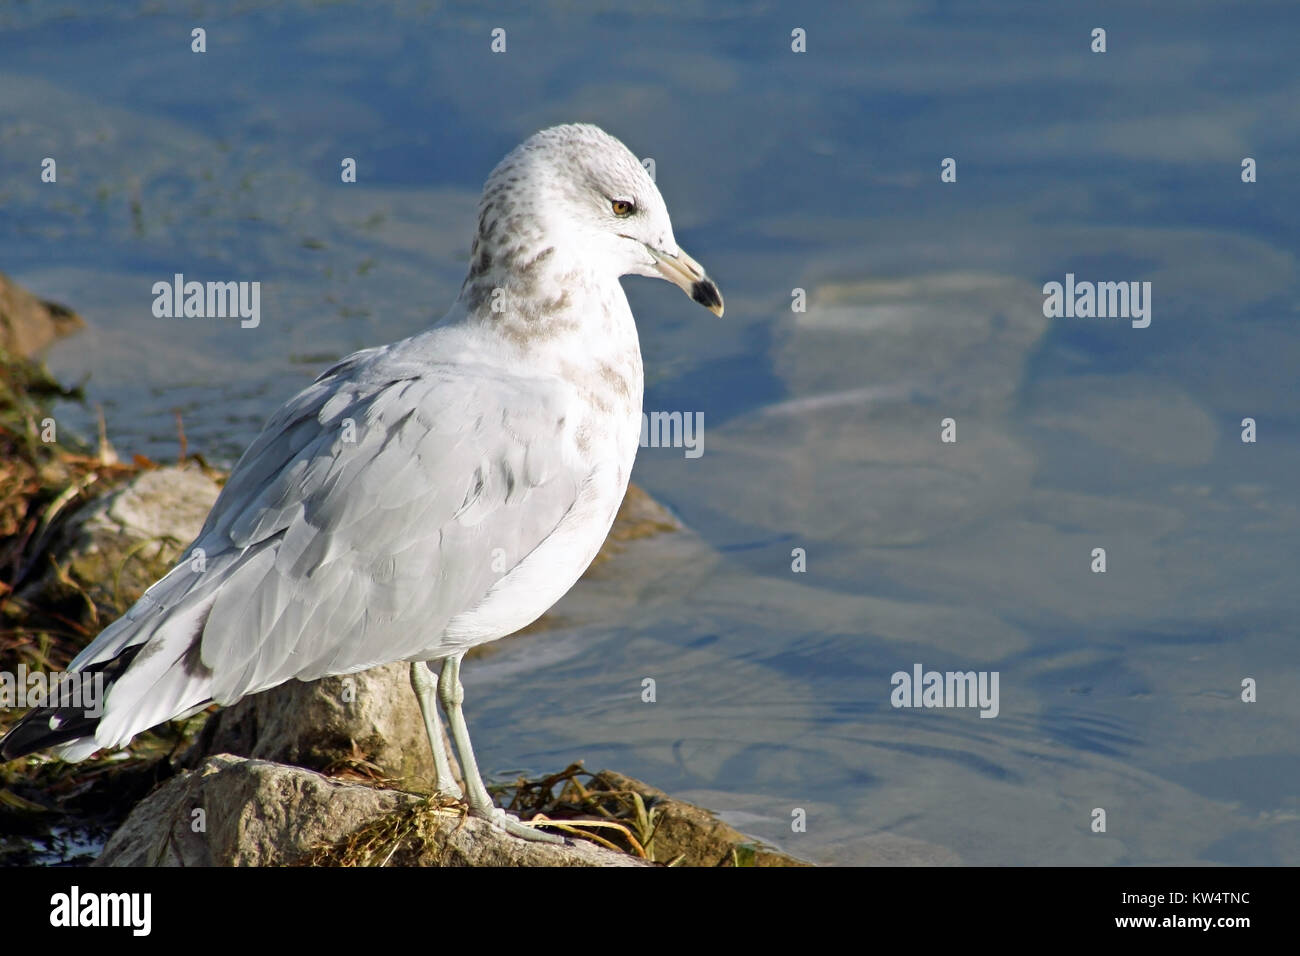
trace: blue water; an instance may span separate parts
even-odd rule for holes
[[[645,5],[634,15],[584,3],[508,14],[443,4],[52,3],[0,7],[0,268],[29,289],[77,308],[91,328],[51,350],[50,367],[102,405],[118,453],[174,459],[178,409],[192,449],[230,464],[274,408],[336,356],[417,331],[450,305],[463,275],[477,192],[494,162],[531,131],[561,121],[597,122],[654,163],[680,241],[719,281],[728,309],[720,322],[663,283],[627,280],[647,365],[646,408],[704,413],[705,454],[645,448],[634,477],[692,530],[617,567],[626,589],[604,604],[575,593],[559,630],[518,641],[466,672],[469,714],[486,768],[554,770],[574,759],[611,766],[719,810],[746,830],[815,861],[1029,864],[1300,863],[1297,655],[1300,433],[1297,247],[1300,10],[1288,3],[1050,4],[895,2],[814,14],[726,3]],[[150,286],[174,275],[262,282],[262,321],[155,319]],[[891,674],[924,669],[999,672],[1000,713],[891,707]],[[1151,282],[1150,327],[1119,319],[1044,318],[1042,285],[1077,280]],[[65,406],[60,424],[91,435],[94,411]],[[341,158],[357,158],[359,183],[339,183]],[[57,185],[38,178],[45,156],[57,159]],[[207,53],[189,51],[193,27],[207,29]],[[1090,52],[1092,28],[1106,28],[1107,53]],[[1258,182],[1241,182],[1242,158],[1257,161]],[[940,443],[940,420],[952,417],[958,441]],[[957,160],[957,182],[940,182],[943,158]],[[506,29],[506,53],[489,51],[494,27]],[[806,30],[807,53],[791,52],[793,28]],[[1106,573],[1092,572],[1093,548],[1106,549]],[[659,688],[653,705],[640,699],[645,676]],[[1240,441],[1246,417],[1256,420],[1257,442]],[[806,291],[807,312],[791,311],[793,289]]]

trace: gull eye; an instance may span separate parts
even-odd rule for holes
[[[615,199],[611,201],[611,208],[615,216],[622,218],[626,218],[633,214],[636,210],[635,204],[632,200]]]

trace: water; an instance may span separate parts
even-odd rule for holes
[[[747,831],[817,861],[1124,864],[1300,862],[1295,631],[1300,417],[1295,208],[1300,208],[1293,5],[1097,4],[1085,14],[1016,4],[894,3],[824,15],[717,3],[622,14],[585,4],[506,17],[436,4],[130,4],[50,3],[0,11],[0,267],[29,288],[79,309],[92,327],[50,354],[50,367],[102,405],[118,452],[174,459],[178,409],[192,449],[230,464],[274,408],[336,356],[420,330],[452,302],[464,270],[477,193],[490,167],[526,134],[557,121],[595,121],[653,159],[681,244],[710,268],[728,301],[719,322],[664,283],[627,279],[648,366],[647,409],[704,413],[704,455],[644,448],[634,477],[692,529],[644,546],[558,607],[559,629],[518,640],[466,671],[468,709],[486,768],[610,766],[716,809]],[[150,286],[179,272],[188,278],[262,281],[262,321],[154,319]],[[1118,319],[1044,318],[1042,285],[1081,280],[1152,282],[1149,328]],[[996,670],[1000,713],[891,707],[892,673]],[[92,413],[66,406],[60,424],[90,434]],[[38,181],[42,156],[58,159],[58,186]],[[360,182],[340,185],[339,162],[356,157]],[[208,53],[189,52],[192,27],[207,28]],[[1089,52],[1095,26],[1106,27],[1109,53]],[[790,52],[792,28],[807,30],[807,54]],[[944,157],[957,159],[957,183],[939,182]],[[1245,156],[1258,161],[1258,183],[1240,182]],[[488,51],[496,26],[507,30],[506,53]],[[1258,442],[1240,441],[1245,417],[1256,419]],[[938,441],[944,418],[955,420],[956,443]],[[1093,548],[1106,549],[1107,572],[1092,573]],[[807,312],[791,312],[793,289],[806,290]],[[1246,678],[1258,681],[1257,702],[1240,700]]]

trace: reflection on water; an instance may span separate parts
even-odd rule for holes
[[[93,328],[53,351],[51,367],[67,380],[87,375],[120,452],[173,457],[177,407],[193,447],[232,461],[272,409],[336,355],[418,330],[452,302],[462,274],[478,188],[494,162],[526,133],[554,121],[594,120],[654,160],[681,242],[707,265],[727,296],[728,318],[715,322],[657,283],[627,280],[647,359],[647,408],[703,412],[706,454],[643,448],[636,477],[692,529],[643,543],[560,605],[557,629],[517,640],[464,674],[485,767],[610,766],[717,809],[735,825],[810,859],[848,863],[1300,863],[1295,632],[1298,450],[1296,226],[1298,173],[1291,11],[1185,4],[1176,23],[1119,5],[1102,12],[1127,52],[1093,57],[1073,24],[988,3],[981,14],[918,1],[805,22],[810,52],[795,60],[783,17],[704,12],[511,21],[509,54],[488,54],[489,21],[416,4],[210,12],[210,53],[191,55],[186,37],[202,10],[116,17],[79,2],[8,14],[0,46],[0,166],[28,169],[33,154],[60,158],[58,188],[8,173],[0,184],[0,267],[43,296],[71,303]],[[153,318],[150,287],[173,275],[262,282],[262,324]],[[1000,713],[890,707],[890,675],[914,667],[1000,673]],[[1043,317],[1041,286],[1065,277],[1152,283],[1152,323]],[[1259,157],[1260,182],[1240,183],[1240,159]],[[358,158],[359,183],[341,186],[338,162]],[[957,157],[958,183],[940,184],[939,159]],[[64,420],[89,432],[89,412],[67,407]],[[1243,679],[1258,680],[1258,702],[1241,702]],[[1239,440],[1245,417],[1257,420],[1258,442]],[[1106,833],[1090,832],[1094,807],[1107,811]],[[794,809],[808,811],[807,833],[791,832]],[[643,678],[655,678],[656,702],[641,701]]]

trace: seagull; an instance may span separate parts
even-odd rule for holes
[[[720,317],[723,298],[700,264],[677,245],[665,201],[641,162],[617,139],[593,125],[569,124],[538,131],[508,154],[490,174],[481,197],[468,272],[454,305],[438,323],[408,339],[356,352],[340,361],[277,410],[236,464],[196,539],[176,565],[70,663],[70,672],[102,674],[108,692],[98,715],[63,706],[33,708],[0,742],[4,761],[48,748],[67,761],[82,760],[102,748],[122,747],[147,728],[216,703],[223,706],[286,682],[353,673],[388,662],[407,661],[434,758],[437,789],[516,837],[549,842],[564,840],[528,826],[494,806],[479,774],[463,712],[462,659],[470,648],[510,635],[536,620],[569,590],[597,555],[626,491],[640,436],[644,370],[635,321],[619,280],[624,274],[665,278]],[[461,761],[466,793],[453,778],[435,698],[440,703]]]

